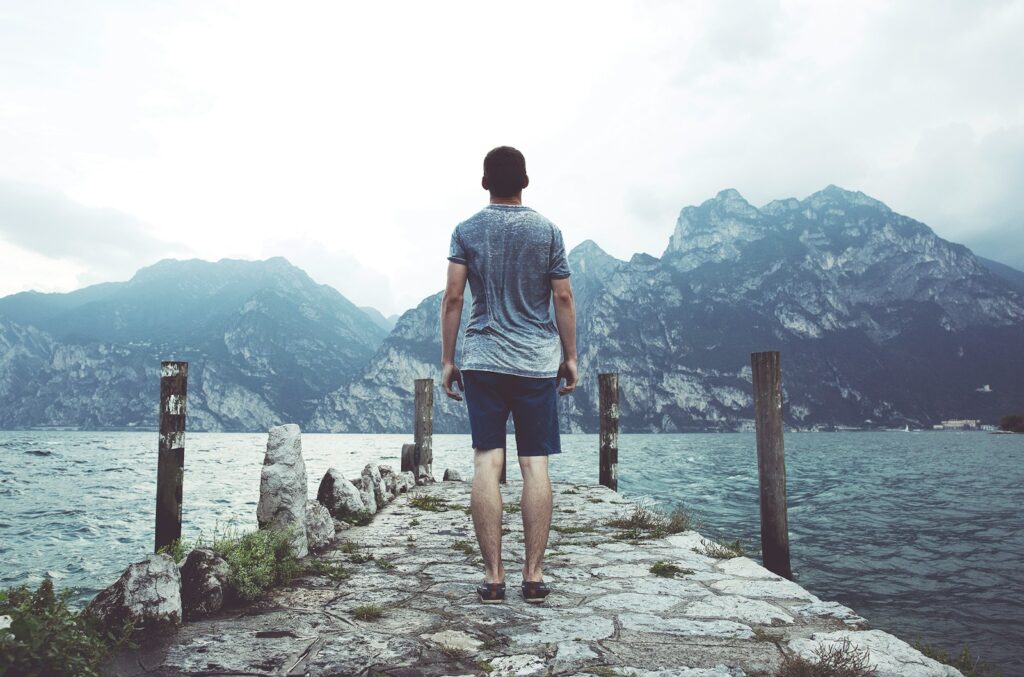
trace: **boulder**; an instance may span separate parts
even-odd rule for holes
[[[335,531],[333,519],[325,506],[318,501],[310,500],[307,505],[305,527],[307,543],[310,551],[319,551],[325,548],[334,540]]]
[[[393,469],[390,465],[382,464],[378,466],[381,476],[385,483],[387,490],[387,496],[389,502],[395,498],[399,492],[398,483],[398,477]]]
[[[459,482],[463,481],[462,477],[456,470],[450,469],[445,469],[443,476],[443,481],[457,481]]]
[[[405,479],[406,491],[410,490],[415,487],[417,483],[415,474],[411,471],[406,471],[401,474]]]
[[[305,531],[305,516],[307,501],[307,479],[301,447],[301,435],[299,427],[293,423],[274,427],[269,431],[267,449],[261,476],[260,495],[257,511],[259,528],[292,529],[292,550],[296,557],[302,558],[309,554]]]
[[[362,478],[368,479],[373,491],[376,504],[378,510],[386,506],[388,502],[387,487],[376,464],[371,463],[366,465],[362,471]]]
[[[365,514],[374,515],[377,511],[377,504],[371,478],[363,476],[351,482],[359,492],[362,501],[365,507]]]
[[[137,633],[150,634],[166,632],[182,623],[181,576],[173,558],[166,554],[155,554],[142,561],[130,564],[114,584],[99,593],[87,606],[83,612],[97,620],[103,627],[116,630],[121,628],[126,621],[133,622]]]
[[[320,484],[317,495],[317,500],[324,505],[332,516],[341,520],[356,520],[362,514],[366,512],[367,508],[361,497],[359,489],[352,482],[345,478],[335,468],[330,468],[325,474]]]
[[[352,523],[337,519],[333,519],[333,524],[336,535],[337,533],[352,528]]]
[[[181,580],[181,601],[184,619],[189,620],[209,615],[220,610],[231,595],[228,583],[230,567],[222,556],[210,548],[196,548],[190,552],[179,568]]]

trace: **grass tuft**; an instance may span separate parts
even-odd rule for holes
[[[437,496],[425,495],[417,495],[410,498],[409,503],[411,506],[422,510],[436,512],[443,512],[449,510],[450,506],[443,498]]]
[[[612,537],[621,540],[635,540],[664,538],[669,535],[689,530],[692,526],[692,520],[688,512],[683,507],[678,506],[667,512],[649,508],[641,503],[635,503],[632,508],[625,511],[607,521],[606,525],[621,530]]]
[[[304,563],[304,573],[313,574],[323,576],[335,581],[342,581],[349,578],[352,574],[340,563],[327,560],[310,559]]]
[[[452,544],[451,549],[462,552],[466,555],[473,555],[476,553],[476,549],[468,542],[460,539],[461,540],[457,540]]]
[[[694,570],[680,567],[668,561],[658,561],[651,566],[649,571],[657,576],[661,577],[672,578],[680,574],[685,575],[693,574]]]
[[[779,677],[877,677],[876,668],[869,663],[869,651],[855,648],[847,637],[836,644],[818,646],[813,653],[814,659],[810,660],[798,655],[785,656]]]
[[[700,554],[717,559],[727,559],[745,556],[744,548],[739,540],[729,541],[718,543],[701,539],[702,549],[697,551]]]
[[[521,512],[521,506],[518,504],[508,504],[503,507],[503,511],[508,514],[515,514]]]
[[[362,605],[352,608],[351,613],[356,619],[366,621],[372,621],[380,619],[383,615],[383,608],[377,605],[371,604],[366,605]]]

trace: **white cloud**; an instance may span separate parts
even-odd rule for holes
[[[495,144],[514,144],[526,152],[532,183],[525,200],[562,225],[569,246],[590,237],[617,256],[663,251],[679,209],[734,186],[757,205],[787,195],[802,197],[831,183],[867,192],[968,246],[1007,238],[1023,213],[1009,186],[1022,184],[1021,149],[1014,136],[1024,123],[1024,89],[1016,63],[1024,3],[707,2],[517,3],[514,11],[482,3],[204,3],[173,8],[153,3],[60,6],[37,3],[0,11],[0,58],[13,66],[0,72],[0,177],[53,187],[85,205],[133,214],[163,240],[180,242],[202,258],[286,256],[327,283],[333,281],[355,302],[398,312],[441,286],[450,229],[486,201],[478,182],[482,155]],[[1009,263],[1024,268],[1024,251],[987,249]],[[17,287],[13,272],[0,272],[0,288]]]

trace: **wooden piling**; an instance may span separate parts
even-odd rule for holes
[[[790,561],[784,454],[780,356],[779,352],[751,353],[760,495],[761,540],[763,565],[772,572],[792,580]]]
[[[401,454],[401,472],[410,471],[415,473],[416,469],[416,445],[411,443],[403,444]]]
[[[600,434],[599,483],[617,492],[617,467],[619,423],[618,373],[604,373],[598,376],[599,386]]]
[[[182,496],[184,465],[184,440],[186,417],[188,362],[163,361],[161,365],[157,481],[155,531],[155,553],[165,546],[169,546],[181,538]]]
[[[418,478],[432,473],[432,417],[434,380],[430,379],[416,379],[414,386],[415,397],[414,414],[414,441],[416,449],[416,455],[414,472]]]

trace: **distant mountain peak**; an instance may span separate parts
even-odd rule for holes
[[[871,197],[860,191],[853,191],[845,189],[834,184],[829,184],[825,188],[810,195],[802,202],[815,208],[829,204],[840,204],[873,207],[882,211],[891,212],[890,208],[881,201]]]

